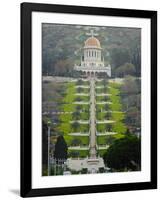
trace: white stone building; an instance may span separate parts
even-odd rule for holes
[[[95,36],[94,38],[93,30],[91,33],[91,37],[90,37],[85,41],[83,49],[83,54],[81,58],[81,62],[80,66],[76,65],[74,67],[75,70],[84,72],[87,74],[94,74],[102,72],[106,73],[110,78],[111,76],[111,65],[105,66],[104,62],[104,58],[102,54],[102,49],[100,43],[100,42]]]

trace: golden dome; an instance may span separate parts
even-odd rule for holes
[[[93,37],[89,37],[85,42],[85,46],[83,47],[87,48],[90,47],[101,48],[100,43],[98,39],[92,36]]]

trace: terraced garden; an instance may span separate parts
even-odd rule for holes
[[[70,82],[66,83],[66,88],[65,95],[60,105],[59,109],[61,114],[59,116],[59,123],[57,127],[58,132],[62,134],[63,134],[65,140],[66,140],[68,147],[68,156],[71,157],[84,157],[88,156],[89,150],[89,97],[89,82],[87,81],[83,81],[79,80],[76,82]]]
[[[69,82],[69,81],[62,83],[63,93],[62,97],[58,99],[57,106],[57,121],[55,127],[56,132],[63,135],[66,142],[68,146],[68,157],[77,158],[79,157],[82,158],[89,156],[90,144],[90,121],[91,117],[90,108],[91,103],[90,96],[90,81],[86,79]],[[96,112],[95,116],[96,132],[96,145],[97,155],[102,156],[107,151],[108,147],[112,144],[114,140],[119,138],[124,137],[127,128],[124,123],[125,114],[122,110],[122,106],[120,96],[120,89],[121,85],[117,83],[113,83],[109,81],[105,80],[101,81],[97,79],[95,81],[95,106]]]
[[[116,83],[107,82],[103,81],[98,81],[100,82],[96,82],[96,104],[97,132],[97,137],[98,155],[103,156],[110,144],[111,145],[112,144],[114,140],[119,138],[124,137],[126,131],[126,127],[124,123],[125,115],[126,114],[122,112],[122,106],[120,96],[120,84]]]

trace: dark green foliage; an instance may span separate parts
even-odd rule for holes
[[[72,116],[73,118],[73,120],[79,120],[80,118],[80,112],[76,110],[77,111],[73,112]]]
[[[116,69],[116,76],[119,77],[123,77],[129,75],[134,75],[136,71],[135,68],[135,66],[133,64],[129,63],[124,63],[126,64],[122,65]]]
[[[106,127],[106,131],[111,132],[112,130],[112,125],[107,123],[105,126]]]
[[[62,166],[60,165],[55,165],[57,166],[52,166],[50,170],[50,175],[52,176],[55,175],[53,176],[59,175],[63,175],[64,170]]]
[[[71,146],[78,146],[82,144],[81,140],[76,138],[71,141]]]
[[[124,83],[121,88],[122,92],[122,94],[126,95],[137,94],[139,91],[141,87],[141,86],[137,80],[133,77],[131,76],[127,76],[124,81]]]
[[[114,48],[113,50],[112,48],[111,55],[111,63],[114,67],[115,65],[115,68],[119,67],[125,63],[130,61],[130,55],[128,50],[123,48]]]
[[[111,115],[110,111],[109,113],[108,111],[105,115],[105,119],[108,120],[110,119]]]
[[[79,124],[76,120],[73,124],[72,122],[72,129],[73,127],[74,131],[78,131],[79,126],[80,128],[80,122]]]
[[[104,107],[105,111],[109,111],[109,105],[107,104],[106,103]]]
[[[78,86],[77,91],[79,93],[81,93],[85,90],[83,88],[79,87]]]
[[[53,66],[53,64],[51,70],[53,71],[53,75],[59,76],[63,76],[67,75],[65,76],[70,76],[72,75],[74,63],[69,59],[66,59],[62,60],[58,60],[56,64]]]
[[[109,145],[113,144],[113,143],[115,140],[114,136],[110,135],[109,135],[107,136],[106,137],[106,144]]]
[[[43,170],[44,172],[47,167],[48,161],[48,128],[46,122],[45,124],[43,120],[42,129],[42,158]]]
[[[80,101],[82,101],[81,97],[77,97],[75,100],[79,102]]]
[[[67,145],[65,141],[63,136],[59,136],[57,139],[57,141],[55,145],[55,147],[54,158],[59,159],[67,159]]]
[[[81,171],[81,174],[87,174],[87,168],[83,168]]]
[[[115,170],[120,171],[124,171],[128,170],[137,171],[141,169],[141,143],[140,139],[133,135],[128,135],[123,138],[115,140],[113,144],[112,144],[104,155],[104,160],[107,166],[112,169]]]
[[[84,83],[82,79],[80,79],[77,81],[77,85],[83,85]]]
[[[99,173],[104,173],[105,169],[104,171],[104,168],[99,168]]]
[[[141,124],[141,80],[139,79],[137,79],[131,76],[129,76],[125,78],[124,83],[121,88],[121,97],[123,108],[123,109],[126,113],[125,122],[126,124],[133,133],[134,133],[136,128],[139,128],[140,130]]]

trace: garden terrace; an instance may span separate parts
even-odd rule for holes
[[[72,157],[75,156],[85,157],[88,156],[89,144],[89,91],[89,83],[90,82],[86,81],[79,80],[75,82],[66,83],[66,88],[64,98],[63,98],[59,108],[61,112],[61,114],[59,114],[59,120],[60,122],[57,127],[57,131],[62,134],[63,134],[65,140],[68,146],[68,155]]]
[[[96,107],[97,115],[96,113],[97,122],[96,120],[97,136],[98,155],[102,155],[101,156],[105,153],[107,148],[112,144],[114,140],[118,138],[123,137],[126,131],[126,127],[124,123],[123,122],[125,118],[125,114],[122,110],[122,105],[120,95],[120,84],[107,82],[102,80],[103,81],[96,82],[97,85],[96,90],[96,101],[97,99]],[[107,95],[101,96],[101,91],[102,93]]]

